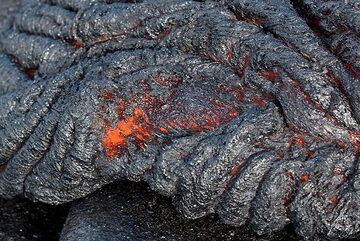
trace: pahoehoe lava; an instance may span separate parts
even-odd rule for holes
[[[237,226],[247,225],[259,235],[270,236],[291,223],[299,237],[305,240],[360,239],[360,183],[359,160],[360,136],[360,2],[356,0],[341,1],[321,0],[234,0],[209,1],[153,0],[26,0],[0,34],[0,197],[25,196],[33,200],[54,204],[69,202],[87,195],[107,184],[120,179],[147,182],[153,190],[170,197],[179,212],[192,220],[215,212],[225,224]]]

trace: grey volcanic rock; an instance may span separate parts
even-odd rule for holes
[[[59,241],[61,230],[66,219],[66,216],[70,205],[60,205],[55,207],[47,204],[30,202],[30,200],[16,198],[9,200],[0,199],[0,241],[7,241]]]
[[[0,196],[10,198],[21,195],[42,202],[56,204],[68,202],[85,196],[115,180],[122,179],[147,182],[152,189],[171,198],[178,211],[193,220],[216,212],[225,223],[237,226],[247,225],[259,235],[270,236],[292,223],[301,239],[360,239],[359,177],[360,119],[360,79],[359,40],[360,14],[359,1],[285,0],[182,1],[48,0],[27,0],[0,34]]]
[[[86,198],[74,201],[61,235],[61,241],[78,241],[80,236],[83,241],[97,240],[118,241],[122,240],[155,241],[162,240],[183,241],[192,240],[196,241],[207,240],[211,241],[222,240],[227,241],[244,240],[249,241],[262,240],[245,228],[238,228],[223,224],[213,215],[196,220],[190,220],[178,216],[176,211],[171,203],[171,200],[153,192],[143,183],[115,182],[109,186],[98,191]],[[296,240],[293,235],[285,232],[281,232],[273,239],[287,241]]]

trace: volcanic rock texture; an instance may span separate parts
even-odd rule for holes
[[[67,0],[27,0],[0,36],[0,196],[8,198],[23,195],[39,201],[55,204],[67,202],[84,196],[117,179],[144,180],[155,190],[171,198],[180,213],[189,218],[197,218],[216,212],[224,222],[235,226],[248,225],[258,234],[270,236],[291,223],[302,239],[360,239],[360,184],[359,161],[360,135],[360,4],[358,0],[339,1],[321,0],[275,0],[191,1],[171,0],[167,1]]]
[[[89,241],[97,241],[101,240],[112,241],[130,241],[134,240],[139,241],[187,241],[191,240],[196,241],[264,241],[251,232],[245,227],[235,227],[221,223],[215,215],[209,215],[203,218],[194,220],[186,219],[178,215],[169,198],[165,198],[149,189],[149,187],[142,182],[137,183],[126,181],[115,182],[95,192],[83,199],[77,200],[73,202],[66,221],[61,233],[60,241],[78,241],[79,239]],[[284,229],[283,231],[274,236],[272,240],[281,241],[297,241],[294,234],[291,229]]]

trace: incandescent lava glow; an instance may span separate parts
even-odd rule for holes
[[[150,121],[147,115],[141,108],[136,107],[131,115],[125,117],[118,121],[117,125],[114,127],[107,127],[105,136],[103,140],[103,146],[105,147],[108,158],[113,158],[117,155],[122,151],[126,150],[128,139],[131,138],[137,147],[144,147],[145,144],[151,136],[152,132]]]
[[[203,133],[214,130],[219,126],[224,125],[228,123],[239,115],[239,111],[234,105],[227,105],[219,101],[215,100],[208,105],[197,110],[189,109],[182,102],[178,103],[173,97],[166,99],[148,94],[141,98],[132,93],[131,102],[118,97],[113,92],[104,92],[98,96],[104,103],[100,108],[99,118],[105,123],[105,130],[102,145],[107,156],[110,159],[121,156],[131,147],[140,148],[144,149],[146,146],[159,138],[179,133]],[[105,117],[107,108],[115,108],[118,117],[114,125]],[[168,102],[169,108],[165,109],[161,108]]]

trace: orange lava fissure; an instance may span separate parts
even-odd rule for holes
[[[339,199],[335,196],[331,198],[330,197],[330,202],[333,204],[337,204],[338,200]]]
[[[241,164],[240,166],[236,166],[236,167],[232,169],[230,175],[233,176],[237,175],[242,169],[243,167]]]
[[[263,77],[271,81],[272,82],[276,82],[279,78],[279,74],[275,72],[271,71],[265,71],[261,73]]]
[[[71,39],[73,40],[68,40],[68,43],[77,48],[83,48],[84,46],[84,45],[81,41],[77,40],[75,40]]]
[[[195,113],[189,113],[186,111],[172,112],[172,109],[164,113],[161,108],[165,103],[165,100],[149,94],[145,94],[145,96],[132,96],[133,107],[130,106],[130,102],[119,98],[116,94],[109,92],[105,92],[98,95],[101,100],[110,103],[115,104],[115,108],[118,118],[116,124],[113,124],[105,117],[107,105],[103,104],[98,107],[100,111],[99,116],[103,122],[105,127],[105,131],[102,144],[107,156],[111,159],[124,154],[131,145],[137,148],[145,148],[147,144],[151,143],[163,135],[167,135],[181,131],[196,133],[212,131],[217,127],[228,123],[239,115],[239,110],[235,105],[231,106],[216,100],[212,102],[212,107],[206,107]],[[267,102],[259,100],[259,105],[265,105]]]
[[[142,109],[137,107],[134,110],[132,114],[122,119],[117,123],[116,127],[112,128],[111,127],[107,128],[105,136],[103,140],[103,146],[105,147],[108,157],[112,158],[119,154],[119,152],[125,150],[127,146],[128,138],[133,136],[135,144],[139,147],[143,147],[145,143],[150,138],[153,131],[149,121],[149,119]]]
[[[305,175],[305,174],[301,176],[300,179],[303,183],[304,182],[308,181],[309,177],[309,175]]]

